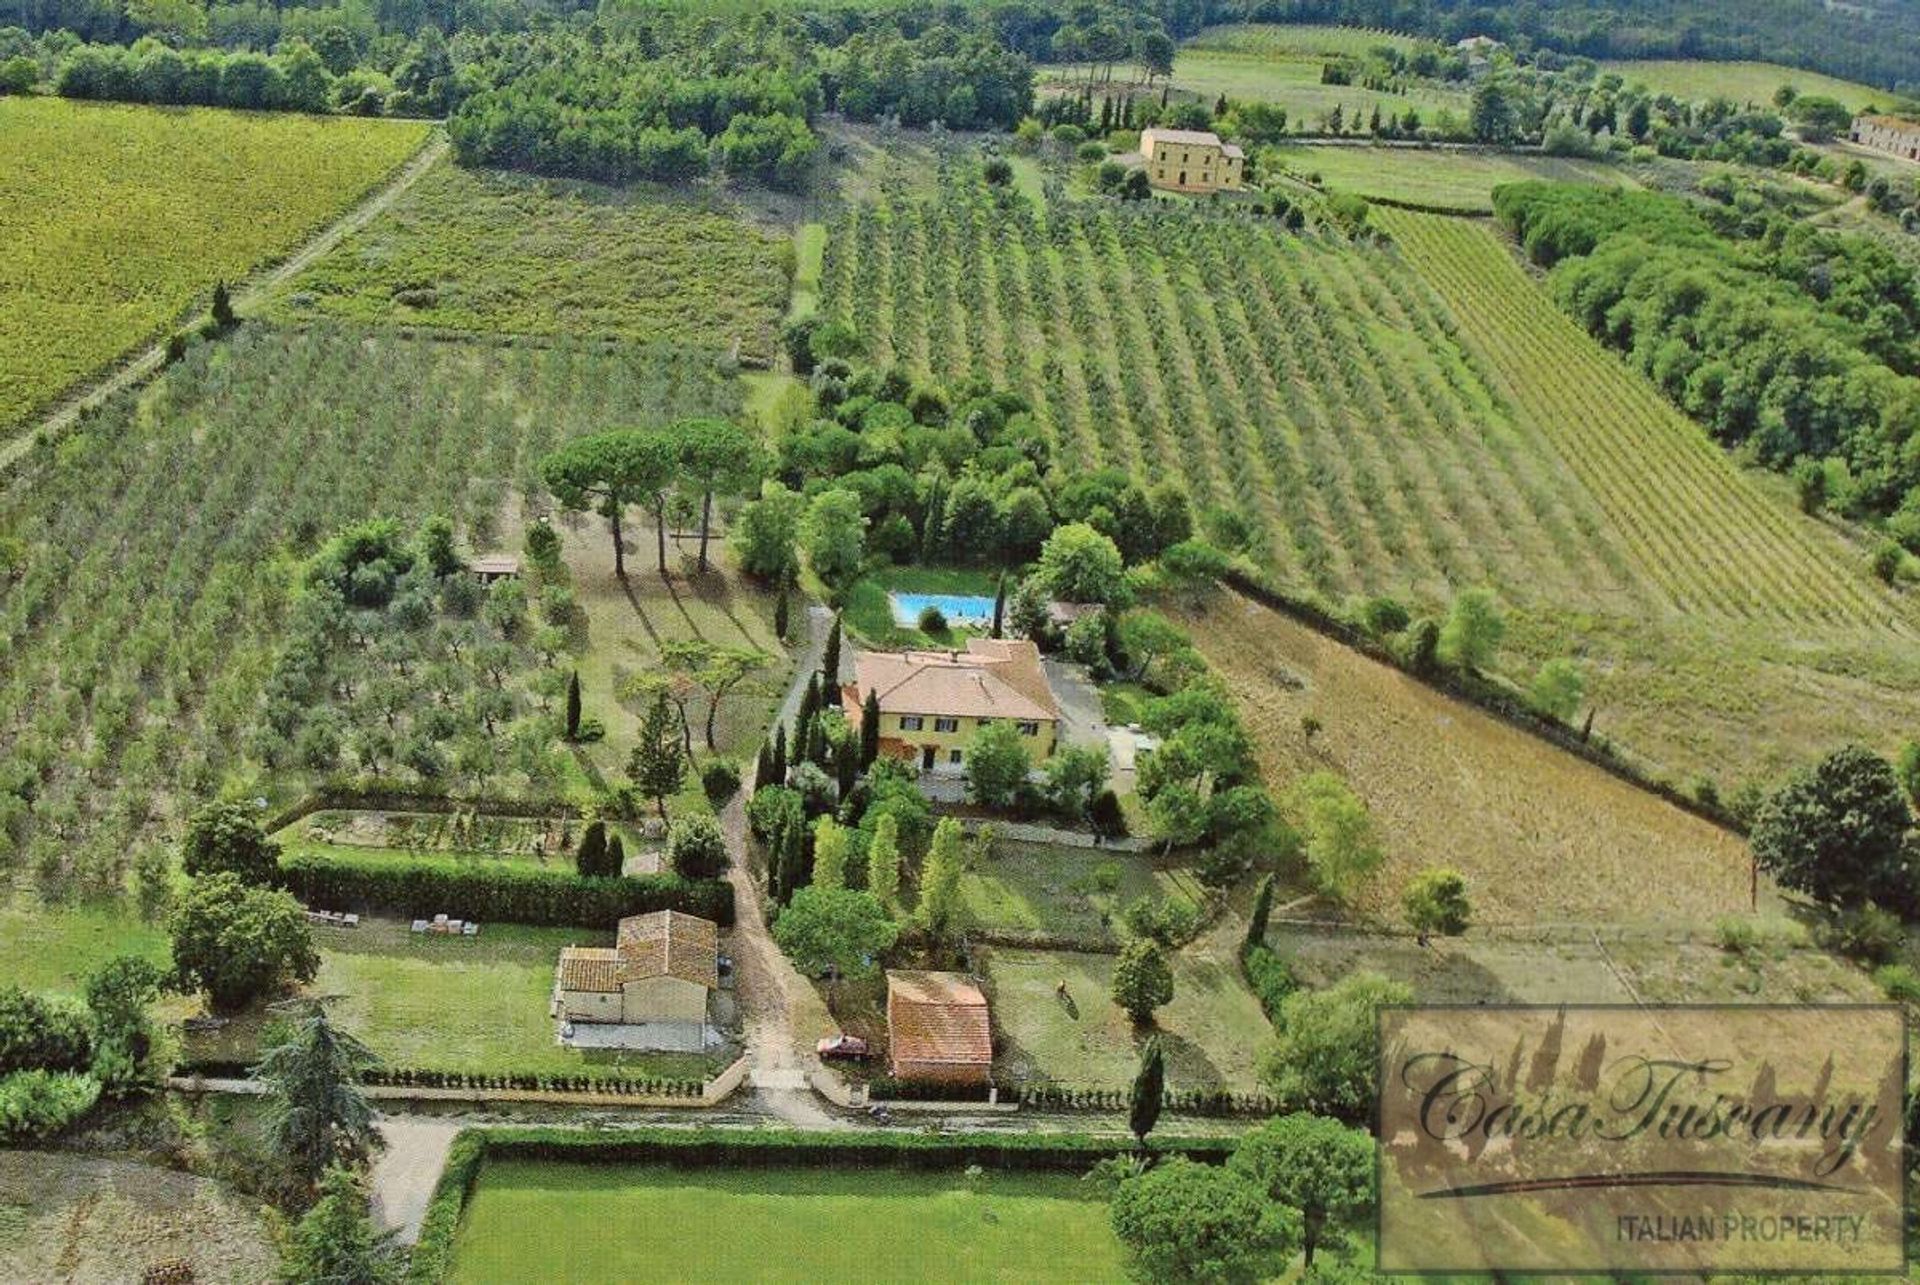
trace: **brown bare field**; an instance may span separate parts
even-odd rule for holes
[[[1464,703],[1450,699],[1393,669],[1241,597],[1225,594],[1206,615],[1188,621],[1196,642],[1237,693],[1269,783],[1281,792],[1298,776],[1322,768],[1342,775],[1367,803],[1381,828],[1388,859],[1354,906],[1360,913],[1398,920],[1400,892],[1411,877],[1427,866],[1450,865],[1468,877],[1476,921],[1485,924],[1700,920],[1748,909],[1750,864],[1742,840]],[[1300,720],[1309,713],[1323,725],[1309,745]]]

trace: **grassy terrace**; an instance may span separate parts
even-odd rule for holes
[[[574,1165],[504,1160],[487,1163],[470,1203],[456,1248],[453,1281],[539,1280],[545,1282],[813,1282],[832,1279],[1027,1282],[1115,1280],[1123,1275],[1119,1245],[1108,1228],[1106,1203],[1074,1176],[991,1171],[975,1179],[955,1173],[819,1168],[690,1169],[653,1165]]]
[[[1493,188],[1501,184],[1531,179],[1629,187],[1637,185],[1627,170],[1603,161],[1461,150],[1389,147],[1319,146],[1301,143],[1276,149],[1281,163],[1295,177],[1313,176],[1327,188],[1372,198],[1467,213],[1491,213]]]
[[[1856,113],[1874,104],[1887,105],[1892,95],[1869,86],[1801,69],[1755,61],[1626,60],[1602,62],[1601,72],[1619,74],[1628,85],[1643,84],[1657,94],[1664,93],[1682,99],[1699,100],[1720,95],[1740,103],[1768,104],[1782,84],[1792,84],[1801,94],[1832,97]]]

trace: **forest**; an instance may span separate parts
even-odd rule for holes
[[[1884,514],[1902,508],[1894,533],[1910,543],[1920,538],[1912,494],[1920,478],[1914,446],[1920,439],[1920,306],[1910,272],[1890,250],[1868,238],[1833,234],[1787,220],[1720,219],[1723,228],[1682,198],[1529,183],[1498,189],[1495,209],[1537,265],[1548,268],[1555,297],[1591,334],[1626,354],[1673,400],[1728,445],[1748,444],[1763,462],[1786,468],[1803,459],[1823,471],[1802,486],[1802,504],[1811,509],[1830,499],[1849,512]],[[1845,463],[1839,477],[1819,463],[1830,456]]]

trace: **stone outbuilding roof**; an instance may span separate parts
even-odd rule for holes
[[[891,971],[887,973],[890,1056],[895,1064],[965,1067],[990,1066],[993,1057],[989,1006],[979,987],[963,974],[925,971]]]
[[[718,987],[718,927],[711,921],[675,911],[660,911],[621,919],[614,948],[565,946],[561,953],[559,964],[561,990],[610,993],[619,991],[624,984],[666,975],[714,989]]]

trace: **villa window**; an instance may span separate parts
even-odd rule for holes
[[[904,731],[921,731],[925,723],[921,716],[902,716],[900,720],[900,728]]]
[[[934,726],[934,730],[939,733],[947,733],[958,732],[958,719],[937,717]]]
[[[1037,736],[1039,732],[1039,723],[1032,721],[1027,721],[1016,724],[1020,734],[1026,736]]]
[[[984,728],[992,725],[996,720],[989,717],[984,717],[976,719],[977,727]]]
[[[963,757],[963,751],[959,749],[954,749],[949,751],[949,763],[954,764],[961,764]]]

